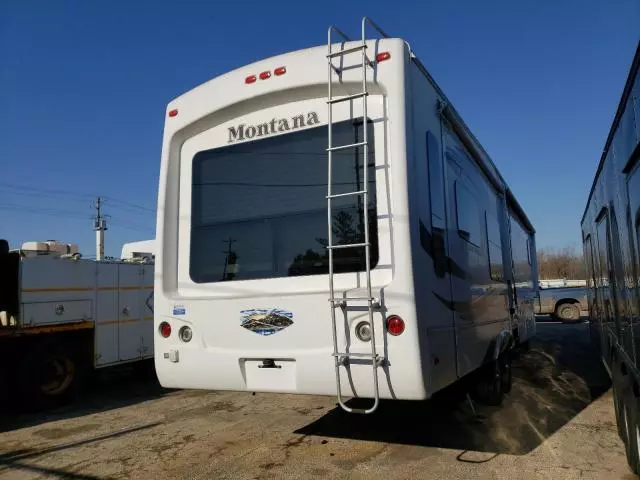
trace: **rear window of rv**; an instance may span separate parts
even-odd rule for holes
[[[320,126],[296,132],[199,152],[193,158],[190,275],[192,280],[197,283],[328,274],[327,236],[327,126]],[[343,196],[332,201],[332,232],[334,244],[364,243],[364,211],[363,196]],[[363,147],[334,151],[332,165],[332,189],[334,194],[364,190]],[[368,122],[368,152],[369,230],[371,245],[371,269],[378,263],[378,249],[373,126]],[[365,270],[365,248],[334,249],[334,272],[339,273]],[[348,121],[334,124],[332,131],[334,146],[363,142],[363,123]]]

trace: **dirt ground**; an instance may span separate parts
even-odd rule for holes
[[[126,376],[104,379],[72,405],[43,414],[0,414],[0,479],[53,478],[86,479],[124,478],[187,479],[345,478],[442,479],[496,478],[503,479],[632,479],[616,429],[608,379],[588,343],[588,324],[568,325],[544,321],[538,323],[538,337],[530,351],[521,354],[514,364],[514,388],[501,408],[478,407],[479,418],[473,419],[464,403],[457,403],[447,394],[428,402],[384,402],[374,417],[350,416],[337,409],[334,398],[225,392],[171,391],[161,389],[150,374],[145,378]]]

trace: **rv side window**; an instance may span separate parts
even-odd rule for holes
[[[479,202],[463,184],[458,181],[455,182],[456,205],[456,209],[458,233],[464,240],[477,247],[481,247],[481,241],[482,231],[480,217],[480,212],[478,207]]]
[[[496,218],[488,212],[486,212],[485,217],[487,233],[490,276],[493,281],[503,281],[504,279],[503,261],[501,245],[500,229],[499,224]]]
[[[199,152],[193,158],[190,273],[192,280],[197,283],[322,274],[328,274],[327,175],[327,127],[323,126]],[[368,159],[368,179],[369,205],[365,206],[361,195],[344,196],[332,200],[332,232],[334,245],[364,243],[364,209],[368,208],[371,249],[370,268],[376,267],[378,256],[374,136],[373,124],[368,123],[369,154]],[[364,190],[363,149],[358,147],[334,152],[332,166],[332,193],[337,194]],[[334,250],[334,272],[339,273],[365,270],[364,247]],[[332,130],[334,146],[363,142],[363,122],[346,121],[334,124]]]
[[[608,249],[607,220],[606,212],[598,222],[596,227],[597,239],[597,256],[599,268],[598,271],[598,278],[596,279],[597,287],[605,287],[609,285],[609,261],[607,249]]]
[[[591,235],[587,235],[584,244],[584,254],[586,262],[587,272],[587,287],[593,287],[592,283],[594,283],[595,273],[593,258],[593,254],[592,245]]]
[[[427,149],[429,186],[430,194],[431,218],[432,228],[444,228],[445,218],[445,200],[442,169],[442,159],[440,154],[440,150],[438,142],[436,138],[431,132],[427,132],[426,139]]]

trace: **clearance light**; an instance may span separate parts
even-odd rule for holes
[[[178,115],[178,111],[177,109],[173,109],[169,111],[168,114],[169,117],[176,117]]]
[[[386,325],[388,333],[392,335],[397,336],[403,333],[405,329],[405,324],[403,320],[399,316],[395,315],[392,315],[387,318]]]
[[[246,84],[250,84],[255,83],[257,79],[256,75],[250,75],[245,78],[245,82]]]
[[[286,72],[286,67],[284,66],[282,66],[275,69],[274,72],[275,75],[278,76],[284,75]]]
[[[376,55],[376,61],[379,62],[385,61],[391,58],[391,56],[390,52],[381,52]]]
[[[167,322],[162,322],[159,327],[159,331],[162,337],[164,338],[168,338],[171,334],[171,327],[169,323]]]
[[[261,80],[265,80],[271,77],[271,72],[269,71],[265,71],[261,73],[260,74],[259,76]]]

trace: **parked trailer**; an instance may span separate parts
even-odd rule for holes
[[[612,379],[615,410],[619,434],[626,445],[627,460],[634,473],[640,474],[640,352],[639,348],[640,288],[640,167],[640,46],[639,42],[615,117],[605,145],[581,223],[585,261],[589,272],[588,285],[589,290],[588,299],[591,320],[590,324],[592,339],[599,348],[603,362]]]
[[[0,291],[0,385],[0,396],[5,395],[7,400],[20,398],[20,402],[42,406],[68,399],[75,391],[83,375],[94,369],[135,362],[153,357],[153,265],[128,263],[121,261],[97,261],[82,259],[76,251],[65,253],[56,242],[31,242],[23,246],[30,248],[48,244],[55,247],[40,250],[24,249],[9,252],[6,241],[0,241],[4,247],[0,253],[0,269],[2,280]]]
[[[337,28],[330,28],[328,45],[279,55],[224,74],[180,96],[168,105],[164,135],[158,205],[156,282],[156,370],[161,384],[167,387],[337,395],[343,409],[367,414],[377,407],[379,398],[420,400],[475,372],[486,393],[481,399],[498,404],[510,386],[510,351],[516,341],[528,341],[535,332],[533,304],[537,288],[534,230],[497,169],[405,41],[391,38],[367,39],[364,30],[373,24],[364,18],[362,40],[333,43]],[[371,408],[357,410],[344,403],[347,396],[374,398]]]

